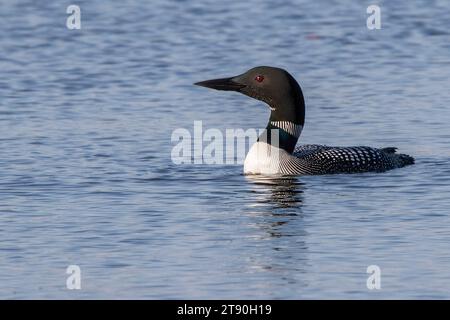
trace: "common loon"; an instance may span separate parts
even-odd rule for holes
[[[414,158],[408,155],[395,153],[397,149],[393,147],[383,148],[373,148],[364,146],[350,147],[333,147],[321,145],[296,145],[304,125],[305,115],[305,105],[302,91],[298,83],[286,70],[273,67],[261,66],[253,68],[242,74],[234,77],[210,80],[194,83],[196,85],[219,90],[236,91],[267,103],[271,111],[270,118],[266,128],[250,149],[245,159],[244,166],[244,174],[263,174],[304,175],[373,172],[381,172],[415,163]],[[274,129],[279,129],[275,133]]]

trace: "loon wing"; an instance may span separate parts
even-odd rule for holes
[[[315,153],[324,151],[334,148],[332,147],[321,145],[299,145],[301,146],[297,146],[293,152],[293,156],[297,157],[298,158],[304,158]]]
[[[409,156],[401,154],[396,154],[396,148],[391,147],[380,149],[363,146],[351,147],[334,147],[319,145],[304,145],[296,148],[293,153],[293,156],[298,159],[297,164],[303,172],[307,169],[307,174],[322,174],[343,173],[374,172],[380,172],[414,163],[414,159]]]

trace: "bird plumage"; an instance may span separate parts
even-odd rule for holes
[[[348,173],[373,172],[381,172],[406,166],[414,163],[414,158],[408,155],[395,153],[397,149],[393,147],[381,148],[375,148],[363,146],[353,147],[333,147],[321,145],[306,145],[296,146],[299,137],[303,128],[305,117],[305,105],[302,91],[296,80],[285,70],[272,67],[256,67],[236,77],[217,79],[200,82],[195,84],[202,86],[219,90],[236,91],[269,104],[271,112],[268,125],[255,144],[250,148],[244,163],[244,174],[271,174],[306,175]]]

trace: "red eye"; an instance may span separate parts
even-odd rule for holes
[[[260,75],[259,75],[255,77],[255,80],[258,82],[262,82],[264,80],[264,76]]]

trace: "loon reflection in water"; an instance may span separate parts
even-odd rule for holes
[[[295,147],[304,125],[305,115],[305,105],[302,91],[296,80],[285,70],[278,68],[261,66],[251,69],[244,73],[235,77],[209,80],[196,83],[196,85],[219,90],[236,91],[267,103],[271,110],[270,118],[265,130],[249,150],[244,163],[244,174],[260,174],[307,175],[368,172],[381,172],[406,166],[414,163],[414,158],[408,155],[396,153],[396,148],[392,147],[382,148],[375,148],[363,146],[353,147],[334,147],[319,145],[303,145]]]
[[[252,202],[248,211],[255,219],[255,223],[271,237],[269,238],[296,237],[300,247],[305,247],[304,240],[306,232],[303,228],[302,220],[304,218],[302,209],[303,201],[304,184],[299,181],[297,177],[288,176],[280,177],[273,177],[261,175],[245,175],[250,184],[252,191]]]
[[[246,179],[252,182],[255,187],[254,194],[255,192],[255,200],[257,204],[269,204],[272,209],[284,208],[300,208],[304,202],[302,197],[304,184],[299,181],[295,176],[286,176],[274,177],[258,175],[246,175]],[[297,215],[299,212],[290,213],[283,210],[283,215]]]

